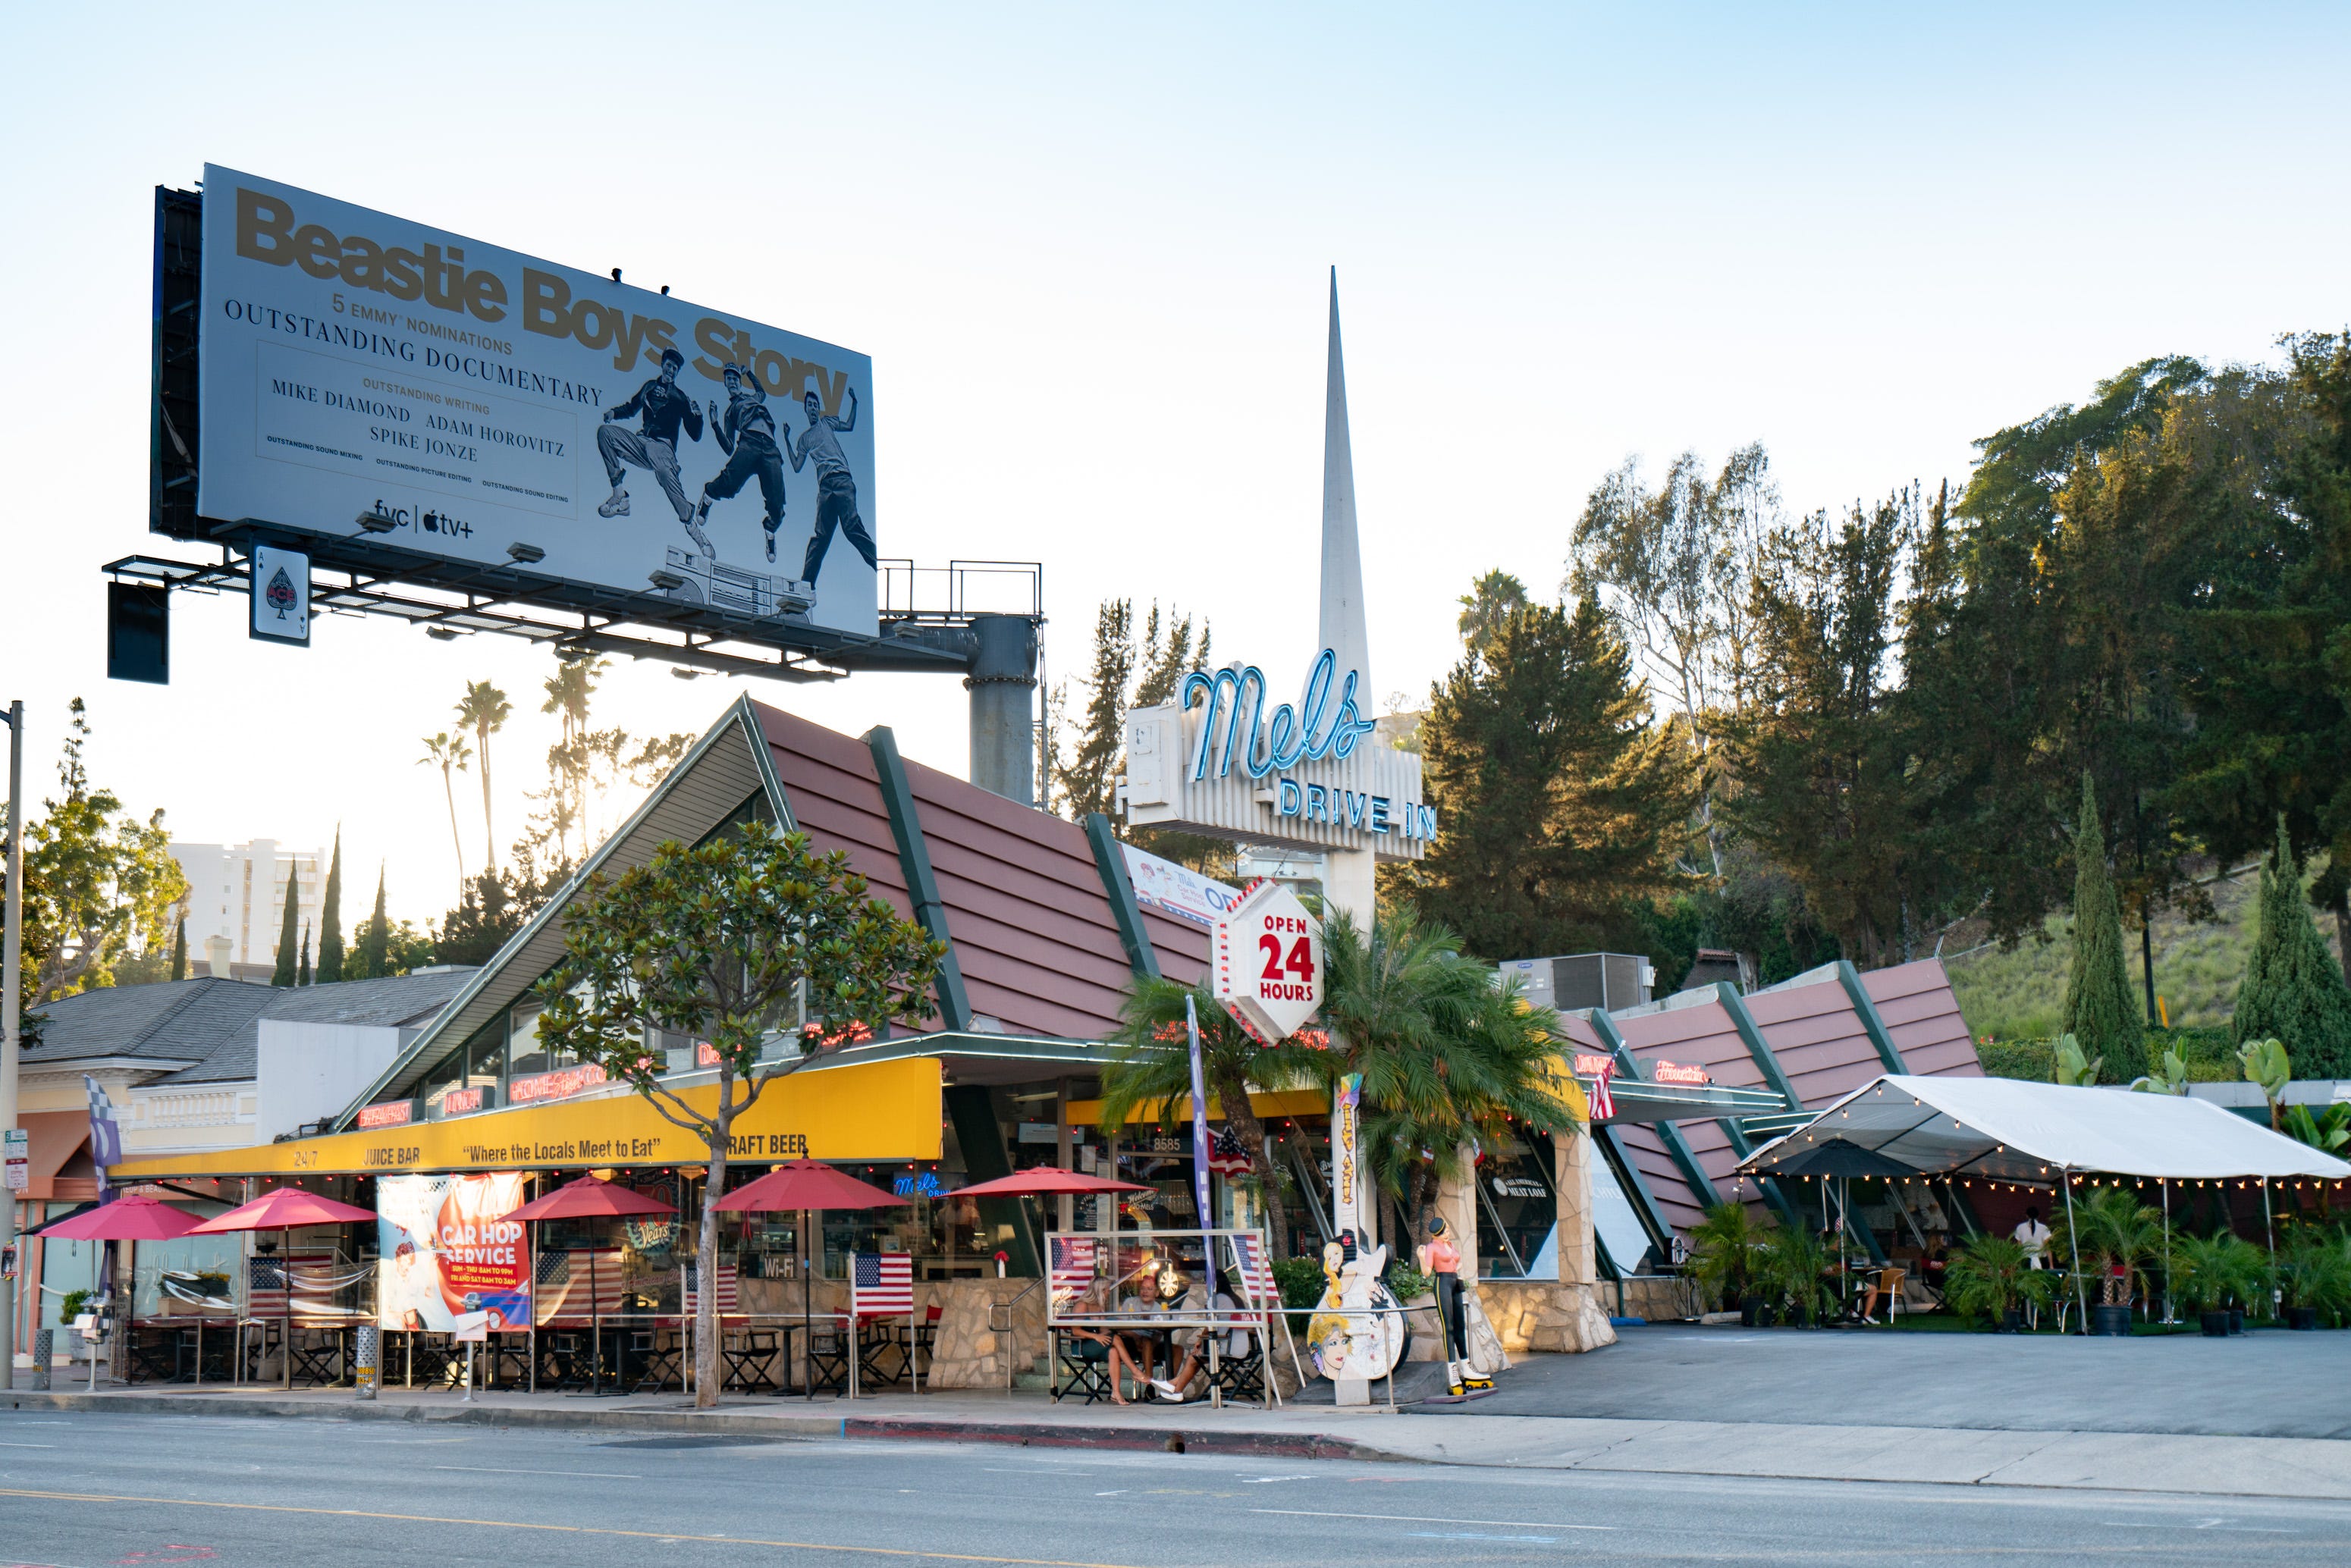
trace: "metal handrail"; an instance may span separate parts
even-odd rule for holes
[[[991,1300],[988,1304],[987,1324],[990,1333],[1009,1336],[1014,1332],[1013,1309],[1023,1299],[1048,1282],[1048,1277],[1041,1274],[1011,1297],[999,1301]],[[1012,1389],[1014,1358],[1008,1343],[1005,1347],[1004,1360],[1006,1370],[1005,1390],[1008,1396]],[[1000,1326],[996,1320],[999,1308],[1005,1312],[1005,1321]]]

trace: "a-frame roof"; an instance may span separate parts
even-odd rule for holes
[[[781,823],[808,833],[820,851],[843,851],[876,895],[911,916],[918,912],[908,861],[930,868],[926,903],[945,923],[972,1018],[932,1019],[929,1029],[962,1028],[1037,1038],[1100,1040],[1114,1030],[1130,968],[1106,884],[1082,828],[918,763],[902,763],[908,798],[896,803],[877,751],[895,748],[883,730],[858,739],[745,697],[737,700],[555,897],[482,968],[443,1014],[342,1116],[345,1124],[361,1104],[406,1093],[450,1051],[513,1004],[560,958],[563,913],[597,872],[611,875],[647,862],[662,841],[696,842],[760,794]],[[1139,912],[1163,974],[1194,979],[1207,969],[1208,934],[1151,910]],[[925,854],[910,858],[901,833],[919,832]]]

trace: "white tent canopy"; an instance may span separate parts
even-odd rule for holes
[[[2065,1172],[2092,1172],[2170,1179],[2231,1177],[2351,1179],[2351,1166],[2207,1101],[2187,1097],[2058,1085],[1998,1078],[1884,1075],[1825,1108],[1813,1122],[1755,1151],[1740,1164],[1750,1175],[1767,1176],[1832,1138],[1841,1138],[1934,1176],[1975,1176],[2022,1182],[2047,1181]]]

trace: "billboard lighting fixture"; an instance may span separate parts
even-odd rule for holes
[[[507,553],[511,560],[523,564],[537,564],[544,559],[545,552],[542,548],[526,542],[517,541],[507,546]]]
[[[684,586],[685,580],[678,574],[664,569],[656,569],[647,574],[648,580],[656,589],[666,592],[674,591]]]
[[[430,626],[424,629],[428,637],[441,641],[454,641],[460,633],[454,629],[439,626]]]
[[[676,678],[685,681],[697,680],[703,672],[682,666],[673,666],[670,673]]]
[[[385,510],[380,502],[374,507],[357,516],[356,525],[368,533],[385,533],[392,531],[398,527],[397,519]]]

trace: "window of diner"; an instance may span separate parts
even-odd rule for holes
[[[528,1005],[517,1004],[510,1015],[507,1043],[509,1078],[520,1078],[546,1071],[557,1065],[538,1036],[538,1028],[541,1009],[535,1002]]]
[[[467,1050],[462,1047],[446,1056],[425,1074],[420,1082],[417,1092],[423,1103],[423,1114],[429,1119],[454,1113],[447,1108],[447,1097],[452,1091],[464,1087],[466,1076]]]
[[[1478,1207],[1478,1240],[1480,1270],[1486,1277],[1525,1278],[1550,1254],[1558,1217],[1552,1174],[1553,1145],[1548,1134],[1533,1134],[1502,1141],[1488,1148],[1487,1157],[1475,1167]]]
[[[471,1109],[483,1110],[494,1108],[499,1102],[507,1055],[506,1042],[501,1028],[477,1035],[467,1050],[466,1088],[478,1095]]]

